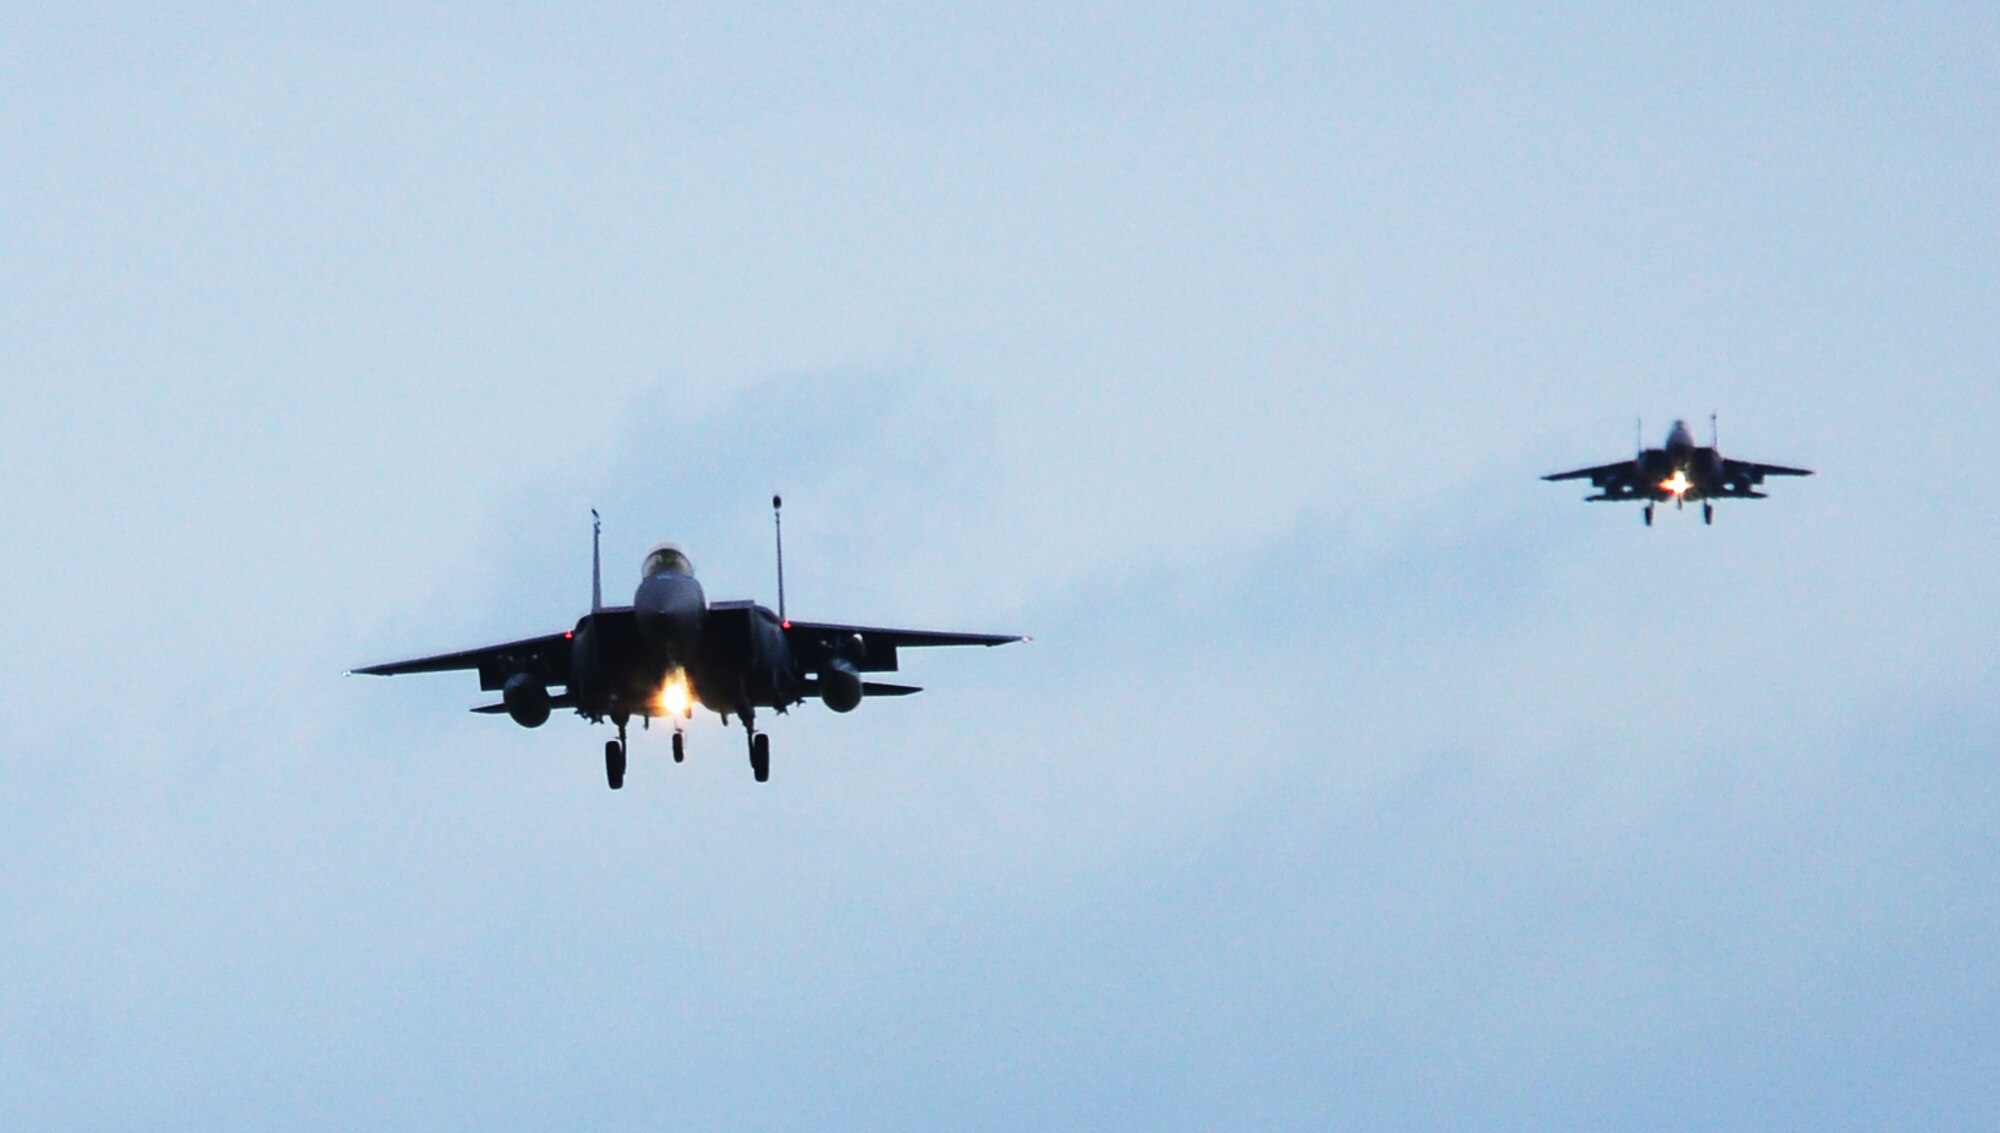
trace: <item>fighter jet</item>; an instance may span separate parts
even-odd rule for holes
[[[1696,446],[1684,421],[1676,419],[1663,448],[1641,448],[1633,460],[1542,476],[1546,482],[1588,478],[1600,493],[1586,497],[1587,501],[1644,500],[1644,523],[1652,525],[1655,504],[1672,500],[1678,509],[1691,499],[1702,502],[1704,524],[1713,524],[1714,498],[1766,499],[1766,493],[1755,490],[1767,476],[1809,476],[1812,470],[1736,460],[1719,455],[1712,416],[1712,438],[1710,446]]]
[[[682,722],[691,719],[696,705],[741,721],[748,737],[750,762],[756,782],[767,782],[770,765],[769,737],[755,727],[759,707],[782,713],[814,696],[835,712],[852,712],[865,698],[903,696],[921,691],[915,686],[871,681],[862,675],[897,670],[899,650],[916,647],[1002,644],[1023,640],[1019,636],[880,628],[787,619],[784,605],[781,498],[772,499],[777,528],[779,608],[776,612],[748,600],[708,602],[687,555],[673,543],[660,543],[647,554],[631,605],[606,607],[602,600],[600,543],[601,523],[593,510],[592,607],[570,630],[463,651],[362,667],[352,672],[377,676],[476,669],[482,690],[501,694],[498,702],[474,708],[475,713],[506,714],[522,727],[537,728],[558,708],[571,709],[595,724],[610,719],[618,733],[604,748],[608,787],[620,790],[626,773],[627,726],[635,716],[647,727],[655,717],[673,721],[672,756],[679,763],[686,757]]]

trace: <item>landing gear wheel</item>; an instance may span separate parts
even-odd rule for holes
[[[683,762],[685,756],[684,737],[681,732],[677,731],[673,734],[671,744],[673,762],[678,763]]]
[[[1713,519],[1713,505],[1705,502],[1703,506],[1703,520],[1705,525],[1712,525]]]
[[[755,780],[760,783],[767,782],[769,777],[769,740],[767,735],[759,733],[752,736],[750,747],[750,761]]]
[[[1644,508],[1643,516],[1645,525],[1649,527],[1653,525],[1654,511],[1654,505],[1649,503]]]
[[[626,758],[624,746],[617,740],[608,740],[605,745],[605,759],[607,780],[610,790],[621,790],[626,768]]]

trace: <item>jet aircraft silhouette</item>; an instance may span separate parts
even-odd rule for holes
[[[1755,490],[1767,476],[1812,476],[1811,470],[1736,460],[1720,456],[1714,435],[1709,446],[1696,446],[1684,421],[1676,419],[1662,448],[1642,448],[1633,460],[1545,475],[1544,481],[1559,481],[1588,478],[1600,493],[1586,497],[1587,502],[1644,500],[1644,523],[1652,525],[1655,504],[1672,500],[1678,509],[1688,500],[1702,501],[1704,524],[1713,523],[1714,498],[1767,499],[1766,493]]]
[[[500,692],[500,702],[472,709],[477,713],[506,714],[522,727],[539,727],[556,708],[572,709],[595,724],[609,718],[619,734],[604,746],[608,785],[620,789],[626,768],[627,727],[632,717],[673,719],[672,756],[679,763],[686,755],[681,725],[699,704],[727,719],[735,714],[746,729],[751,767],[758,783],[769,779],[769,737],[756,729],[756,709],[769,708],[781,713],[815,695],[835,712],[851,712],[864,698],[913,694],[919,687],[866,680],[862,674],[894,672],[901,648],[1002,644],[1022,640],[1018,636],[883,628],[788,620],[784,610],[781,499],[773,497],[774,519],[778,524],[779,611],[745,600],[708,603],[686,554],[673,543],[660,543],[647,555],[631,605],[606,607],[601,596],[600,524],[593,510],[592,609],[569,630],[475,649],[353,669],[374,676],[476,669],[482,690]]]

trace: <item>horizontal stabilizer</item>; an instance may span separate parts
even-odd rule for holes
[[[889,697],[910,695],[922,691],[921,687],[882,682],[864,681],[861,686],[864,697]],[[820,684],[817,678],[806,678],[801,683],[800,694],[805,697],[816,697],[820,695]]]
[[[567,709],[576,707],[575,699],[568,691],[550,694],[549,702],[551,709]],[[508,710],[504,702],[473,707],[471,711],[478,714],[506,714]]]

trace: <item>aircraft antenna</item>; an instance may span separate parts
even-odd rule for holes
[[[781,625],[787,625],[783,560],[782,535],[782,496],[774,494],[772,501],[774,513],[774,525],[776,536],[779,618]]]
[[[592,613],[602,610],[601,585],[601,557],[600,553],[601,531],[601,519],[597,510],[592,507],[593,525],[592,597]]]

